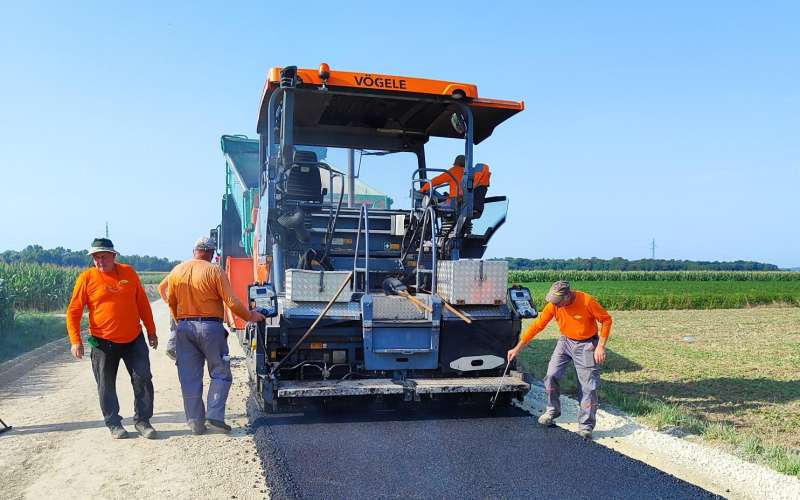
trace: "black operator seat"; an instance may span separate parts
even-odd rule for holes
[[[294,154],[292,167],[288,171],[286,179],[284,199],[288,201],[305,202],[317,203],[321,204],[323,200],[323,196],[319,164],[316,153],[309,151],[296,150]]]

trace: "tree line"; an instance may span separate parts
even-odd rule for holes
[[[778,266],[759,262],[738,260],[729,262],[680,260],[649,259],[629,260],[617,257],[610,259],[588,258],[556,259],[532,259],[512,257],[505,257],[491,260],[506,260],[509,264],[509,270],[578,270],[589,271],[593,270],[612,271],[775,271],[779,270]]]
[[[11,264],[23,263],[30,264],[47,264],[65,267],[86,267],[91,265],[91,259],[86,250],[79,250],[75,251],[61,247],[46,249],[39,245],[29,245],[20,251],[8,250],[0,253],[0,262]],[[137,271],[160,271],[167,272],[180,262],[147,255],[119,255],[117,260],[123,263],[133,265]]]

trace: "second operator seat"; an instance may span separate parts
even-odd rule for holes
[[[286,174],[284,197],[286,201],[304,202],[321,204],[323,200],[323,193],[318,159],[315,153],[311,151],[296,150],[294,153],[292,166]]]

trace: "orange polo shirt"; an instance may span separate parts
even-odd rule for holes
[[[189,317],[207,317],[224,318],[223,303],[229,307],[235,314],[244,320],[248,320],[250,312],[235,295],[227,277],[219,266],[201,259],[191,259],[176,266],[167,277],[168,301],[173,317],[178,320]]]
[[[81,274],[76,281],[66,315],[67,328],[71,344],[81,344],[80,325],[84,308],[89,307],[89,327],[91,335],[117,343],[129,343],[136,339],[141,332],[142,321],[150,335],[155,335],[156,330],[149,301],[137,274],[132,266],[116,263],[114,272],[104,274],[95,268],[88,269]]]
[[[449,197],[463,195],[461,185],[463,180],[464,172],[464,167],[457,165],[453,165],[449,170],[438,175],[428,182],[425,182],[420,189],[420,192],[424,193],[428,191],[431,186],[436,187],[447,184],[449,189]],[[484,186],[489,186],[491,174],[488,165],[484,165],[483,169],[479,171],[475,171],[473,175],[473,187]]]
[[[610,335],[612,318],[603,306],[593,297],[585,292],[575,291],[575,300],[569,306],[557,307],[550,303],[543,308],[537,319],[533,321],[521,337],[522,343],[527,343],[546,327],[554,316],[561,332],[565,336],[574,340],[586,340],[595,336],[598,330],[597,321],[602,324],[600,336],[606,338]]]

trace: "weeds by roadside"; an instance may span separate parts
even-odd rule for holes
[[[800,383],[800,310],[793,308],[711,311],[612,311],[615,321],[600,390],[600,403],[614,406],[648,425],[661,430],[681,430],[727,449],[744,459],[763,464],[785,474],[800,476]],[[520,356],[523,368],[538,378],[543,377],[558,332],[551,324]],[[576,392],[577,384],[573,370],[569,370],[561,385],[565,395]]]

